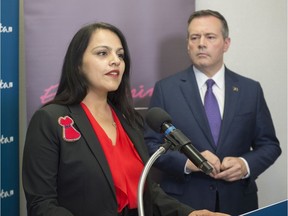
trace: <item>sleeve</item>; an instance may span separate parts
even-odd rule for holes
[[[53,123],[52,118],[45,110],[41,109],[35,113],[30,122],[28,127],[24,149],[23,158],[22,177],[24,190],[27,202],[27,208],[28,216],[73,216],[73,214],[66,209],[60,206],[57,199],[57,178],[59,155],[59,141],[57,133],[57,122]]]
[[[250,171],[250,178],[255,179],[270,166],[274,163],[281,153],[280,145],[276,135],[273,123],[270,112],[266,103],[264,96],[263,91],[259,83],[257,83],[257,102],[256,119],[254,137],[254,141],[252,145],[253,150],[241,156],[247,161]]]
[[[161,216],[164,215],[171,215],[184,216],[188,216],[194,209],[191,207],[180,202],[172,197],[168,196],[160,187],[159,185],[155,183],[150,181],[151,188],[152,194],[153,211],[153,215]]]
[[[156,160],[154,165],[159,169],[165,172],[183,179],[185,178],[185,174],[184,172],[187,159],[187,158],[183,153],[182,155],[179,151],[175,151],[169,150],[167,152]],[[164,140],[164,135],[155,132],[146,125],[145,127],[145,131],[144,136],[146,144],[148,148],[149,154],[151,155],[163,144]],[[159,107],[165,110],[165,105],[166,97],[167,97],[163,92],[165,91],[162,91],[161,83],[157,82],[154,88],[153,94],[150,101],[150,108],[155,107]],[[173,161],[173,163],[170,162]]]

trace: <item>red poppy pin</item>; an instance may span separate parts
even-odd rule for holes
[[[59,117],[58,122],[62,127],[63,129],[63,138],[64,140],[69,142],[76,141],[80,139],[81,135],[73,126],[74,122],[73,119],[68,116],[64,116],[66,117]]]

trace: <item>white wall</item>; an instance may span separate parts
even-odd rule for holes
[[[261,207],[280,201],[287,199],[287,0],[243,0],[239,1],[233,0],[196,0],[196,10],[205,9],[217,10],[224,15],[228,23],[230,29],[231,45],[225,56],[225,63],[228,68],[242,75],[258,80],[262,85],[267,103],[270,109],[276,130],[277,135],[282,149],[282,154],[275,164],[263,173],[257,180],[259,193],[259,203]]]

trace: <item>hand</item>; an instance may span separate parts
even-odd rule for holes
[[[213,177],[217,174],[220,173],[221,164],[220,160],[216,155],[211,152],[207,150],[203,151],[205,152],[201,152],[202,156],[206,159],[213,168],[213,170],[211,174],[210,172],[210,176]]]
[[[213,212],[206,210],[197,210],[193,211],[193,212],[188,215],[190,216],[229,216],[228,214]]]
[[[213,177],[216,179],[223,179],[223,180],[231,182],[234,181],[241,179],[247,174],[247,170],[246,166],[244,162],[241,158],[235,157],[225,157],[222,162],[221,167],[221,172]]]
[[[207,150],[201,152],[201,154],[209,163],[213,168],[213,170],[210,176],[213,177],[220,172],[220,168],[221,164],[219,158],[211,152]],[[195,166],[189,159],[186,164],[186,167],[190,170],[194,172],[199,171],[201,170]]]

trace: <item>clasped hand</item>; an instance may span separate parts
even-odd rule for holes
[[[222,162],[220,160],[216,155],[211,152],[207,150],[201,153],[207,160],[213,168],[213,170],[210,174],[210,176],[216,179],[220,179],[231,182],[234,181],[241,179],[247,174],[247,168],[244,162],[241,158],[237,157],[225,157]],[[196,171],[200,171],[189,159],[187,162],[187,168],[194,172]]]
[[[209,210],[197,210],[193,211],[193,212],[188,215],[190,216],[230,216],[227,214],[222,213],[207,211]]]

